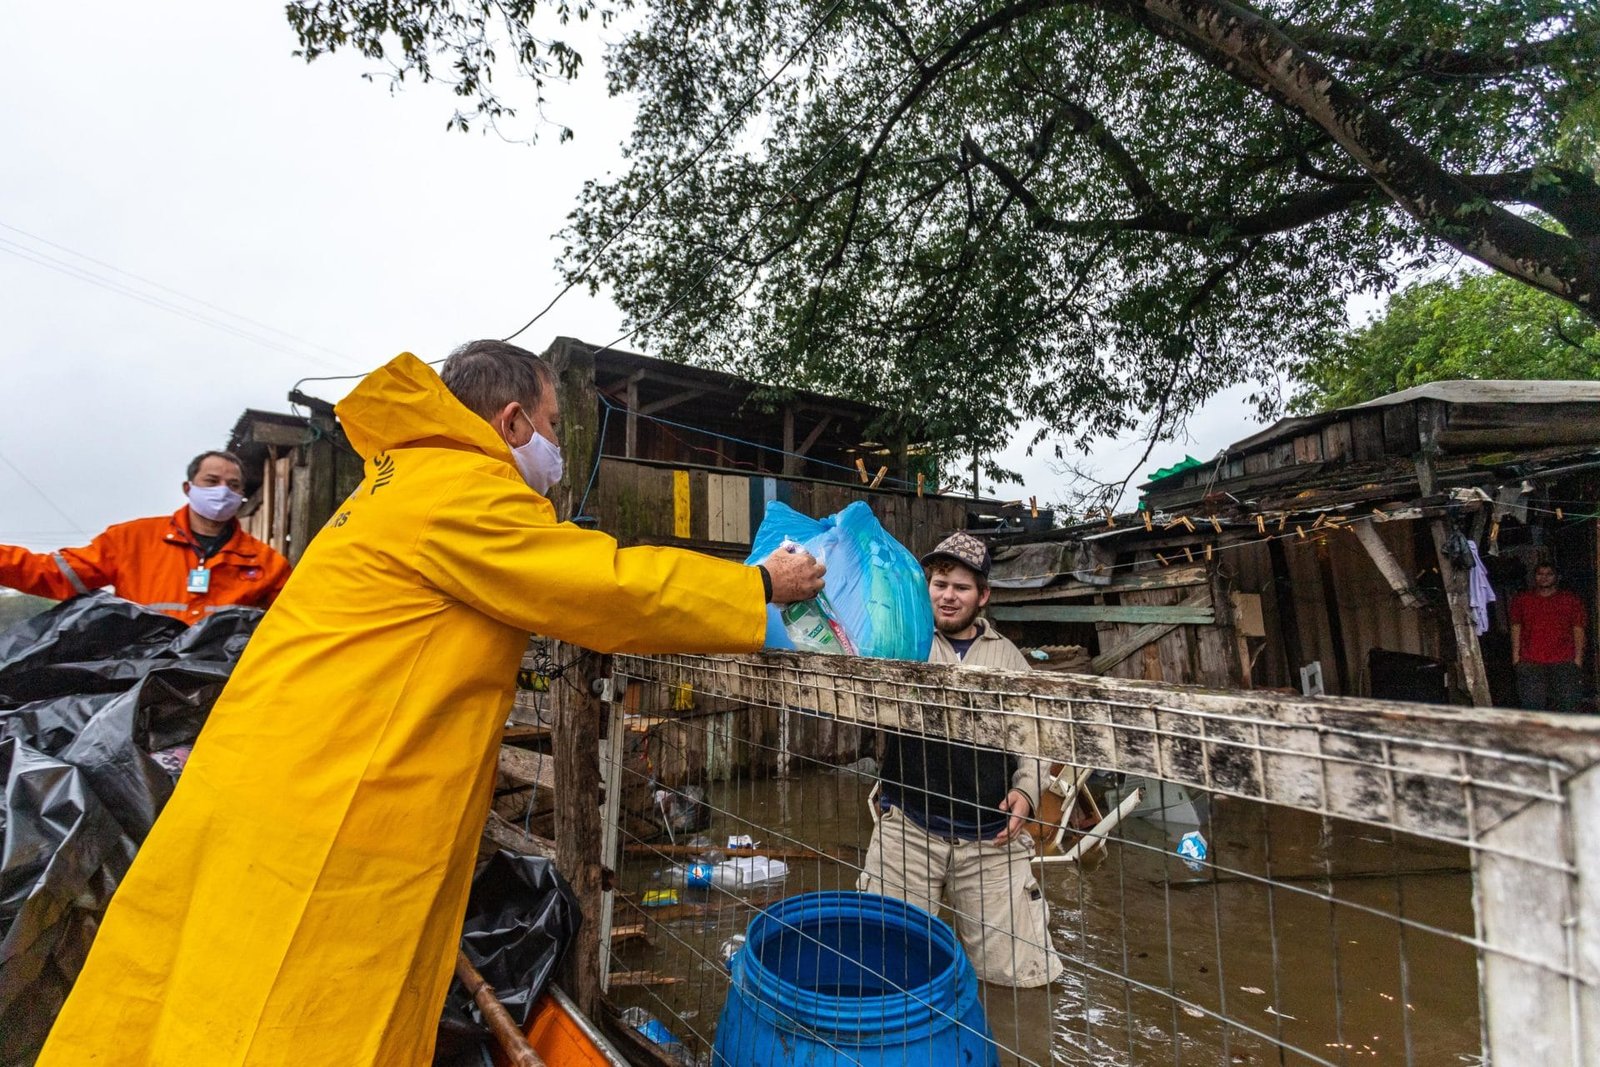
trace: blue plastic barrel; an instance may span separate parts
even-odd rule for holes
[[[894,898],[865,893],[825,892],[791,896],[752,919],[744,947],[732,958],[732,984],[719,1021],[713,1051],[714,1067],[820,1067],[826,1065],[973,1067],[998,1067],[998,1054],[978,995],[975,973],[950,927],[919,908]]]

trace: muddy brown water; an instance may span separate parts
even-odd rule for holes
[[[1173,851],[1186,827],[1131,820],[1096,865],[1047,864],[1042,881],[1052,908],[1052,935],[1068,969],[1064,980],[1043,991],[979,986],[1003,1064],[1471,1064],[1481,1062],[1477,970],[1472,948],[1471,884],[1465,849],[1244,801],[1216,799],[1203,829],[1215,867],[1195,873]],[[614,989],[614,1000],[652,1011],[700,1058],[709,1050],[729,983],[718,954],[727,939],[744,931],[758,904],[798,892],[852,888],[871,827],[864,801],[871,782],[836,772],[812,772],[792,778],[713,785],[707,792],[714,814],[706,838],[748,833],[769,846],[812,844],[835,850],[843,859],[794,861],[783,885],[762,893],[679,889],[676,910],[618,908],[618,924],[648,919],[649,940],[619,945],[615,968],[677,978],[674,984]],[[670,859],[629,854],[622,865],[622,887],[634,898],[670,886]],[[1403,929],[1395,915],[1418,925]]]

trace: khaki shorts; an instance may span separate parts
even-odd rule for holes
[[[858,890],[900,898],[936,915],[947,891],[953,924],[980,979],[993,984],[1023,987],[1042,986],[1059,977],[1065,968],[1050,942],[1048,904],[1030,866],[1031,838],[1024,834],[1021,839],[1000,846],[987,841],[954,841],[933,837],[895,806],[882,815],[873,834],[857,885]]]

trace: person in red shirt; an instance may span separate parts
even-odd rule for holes
[[[1576,594],[1557,588],[1557,573],[1551,564],[1539,564],[1535,570],[1534,589],[1516,594],[1510,608],[1512,657],[1515,668],[1519,702],[1523,708],[1531,710],[1577,711],[1582,698],[1582,670],[1586,623],[1586,610]]]
[[[0,545],[0,584],[37,596],[60,600],[111,585],[118,596],[193,624],[220,607],[234,605],[267,608],[289,578],[290,564],[283,556],[242,529],[234,518],[244,500],[241,462],[231,452],[206,451],[190,462],[182,489],[189,503],[172,515],[139,519],[109,527],[86,546],[39,554],[18,546]]]

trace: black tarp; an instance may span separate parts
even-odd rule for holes
[[[482,864],[474,877],[461,939],[461,950],[494,990],[518,1026],[525,1025],[536,1001],[545,989],[582,922],[576,897],[550,860],[500,850]],[[441,1024],[435,1063],[450,1059],[463,1048],[489,1038],[477,1009],[458,980],[452,982]]]
[[[0,632],[0,780],[4,785],[4,808],[0,812],[0,1067],[31,1063],[83,963],[107,903],[173,788],[172,775],[150,754],[193,743],[262,612],[246,608],[224,608],[193,627],[104,593],[76,598]]]
[[[173,776],[154,755],[193,743],[263,612],[251,608],[225,608],[193,627],[103,593],[67,601],[0,633],[0,780],[4,786],[4,808],[0,812],[0,1067],[31,1065],[86,956],[109,899],[174,788]],[[475,876],[461,946],[517,1020],[524,1023],[581,922],[575,897],[549,861],[500,851],[482,865]],[[464,990],[454,983],[440,1025],[440,1055],[481,1043],[488,1034]]]

